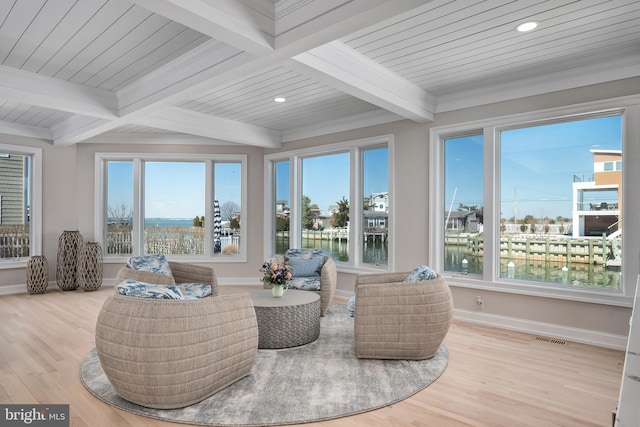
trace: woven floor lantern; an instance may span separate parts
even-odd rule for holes
[[[103,252],[100,243],[96,242],[87,242],[81,246],[79,252],[77,277],[78,283],[80,288],[86,291],[91,291],[96,290],[102,285],[103,259]]]
[[[44,294],[48,287],[48,264],[46,258],[43,256],[32,256],[27,263],[26,271],[27,281],[27,289],[30,294]]]
[[[73,290],[78,288],[77,276],[78,256],[79,249],[82,244],[82,237],[79,231],[64,231],[59,238],[58,244],[56,278],[57,286],[64,291]]]

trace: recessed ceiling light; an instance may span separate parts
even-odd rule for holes
[[[280,103],[282,103],[286,101],[287,100],[283,97],[278,97],[274,98],[274,101]]]
[[[535,29],[539,26],[539,22],[533,21],[529,21],[518,25],[515,29],[519,32],[527,32],[531,31]]]

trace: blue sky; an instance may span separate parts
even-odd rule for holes
[[[612,116],[503,131],[501,135],[501,205],[502,217],[511,218],[515,212],[520,219],[529,214],[535,217],[548,217],[554,219],[558,216],[571,217],[573,175],[593,174],[593,155],[590,149],[621,149],[621,116]],[[447,210],[452,205],[453,211],[457,210],[459,204],[482,206],[483,165],[482,142],[481,135],[449,139],[445,149],[445,203]]]
[[[303,159],[302,174],[302,180],[303,194],[311,198],[311,204],[317,204],[323,214],[329,214],[329,206],[334,205],[344,196],[349,201],[350,175],[350,156],[347,152],[307,158]],[[388,148],[378,148],[363,151],[363,194],[368,197],[372,192],[388,192]],[[289,201],[289,162],[281,162],[276,165],[276,199]]]
[[[145,162],[145,217],[150,218],[192,218],[205,215],[205,164],[201,162]],[[131,207],[133,203],[133,162],[109,162],[108,189],[108,206],[119,206],[123,203]],[[214,175],[215,185],[214,193],[220,203],[231,201],[240,206],[241,176],[241,167],[239,163],[216,163]]]

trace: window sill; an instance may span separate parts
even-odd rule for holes
[[[19,258],[15,259],[4,259],[0,260],[0,270],[5,269],[7,269],[26,268],[29,258]]]
[[[623,307],[632,307],[633,303],[633,297],[624,296],[621,292],[603,289],[571,288],[573,287],[558,285],[562,287],[557,288],[529,283],[518,284],[503,282],[487,282],[482,280],[478,277],[468,276],[457,274],[446,273],[442,275],[444,276],[450,286],[457,287],[516,294],[530,296],[572,301]]]

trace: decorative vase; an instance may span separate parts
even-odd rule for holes
[[[26,267],[27,283],[27,289],[30,294],[42,294],[48,289],[48,264],[46,258],[43,256],[32,256],[29,260]]]
[[[82,237],[78,230],[73,231],[64,231],[59,238],[58,245],[56,276],[56,281],[59,288],[64,291],[73,290],[78,289],[77,275],[78,255],[78,251],[82,243]]]
[[[272,285],[271,289],[272,291],[272,296],[276,298],[282,297],[284,294],[285,289],[284,285]]]
[[[79,287],[86,291],[91,291],[96,290],[102,285],[103,259],[103,252],[100,243],[96,242],[87,242],[80,248],[78,258],[78,263],[77,278]]]

